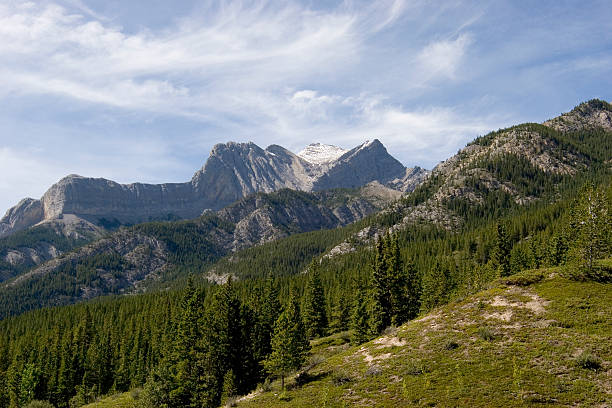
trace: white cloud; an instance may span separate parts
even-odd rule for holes
[[[433,42],[427,45],[419,54],[417,58],[422,73],[426,73],[427,79],[433,79],[439,77],[450,79],[455,79],[457,70],[461,63],[468,47],[472,42],[472,37],[468,34],[462,34],[453,40],[445,40]]]

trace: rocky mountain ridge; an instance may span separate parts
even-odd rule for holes
[[[453,156],[437,165],[426,180],[404,199],[385,209],[382,213],[401,215],[400,221],[390,226],[392,230],[402,229],[409,225],[417,223],[431,223],[449,230],[461,228],[467,218],[477,216],[478,208],[520,206],[529,204],[555,192],[561,184],[603,163],[610,163],[612,148],[612,104],[599,100],[592,100],[579,105],[571,111],[541,124],[527,123],[496,131],[476,139]],[[368,226],[354,235],[350,241],[369,244],[388,227]],[[332,249],[331,254],[341,254],[354,250],[354,244],[347,241]],[[594,155],[591,150],[601,150],[601,155]]]
[[[408,169],[390,155],[380,141],[373,140],[347,151],[332,146],[314,145],[309,146],[311,153],[319,154],[318,159],[303,153],[307,160],[278,145],[271,145],[264,150],[253,143],[233,143],[217,144],[213,149],[204,167],[195,173],[191,181],[185,183],[147,184],[140,183],[120,184],[110,180],[69,175],[55,184],[38,200],[27,198],[9,210],[0,221],[0,237],[45,222],[61,219],[63,215],[71,214],[95,225],[102,225],[106,222],[130,224],[155,220],[195,218],[207,210],[218,210],[243,197],[256,192],[271,192],[286,188],[308,192],[337,188],[358,188],[370,182],[375,181],[402,192],[410,191],[427,175],[427,171],[417,167]]]

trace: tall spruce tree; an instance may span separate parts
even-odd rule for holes
[[[281,384],[283,391],[285,387],[285,377],[291,372],[298,369],[305,363],[310,347],[305,331],[298,303],[294,295],[292,295],[290,300],[285,308],[275,323],[273,335],[271,343],[272,351],[264,365],[267,371],[281,377]]]
[[[419,314],[421,298],[421,277],[414,264],[410,259],[405,265],[406,283],[406,289],[405,301],[406,303],[405,310],[407,320],[414,319]]]
[[[258,306],[256,313],[256,319],[254,327],[253,342],[254,358],[260,362],[265,360],[269,355],[271,351],[271,339],[275,323],[279,316],[281,309],[279,298],[279,291],[276,283],[270,279],[266,283],[261,298],[255,299],[255,302]]]
[[[388,265],[389,305],[389,312],[391,324],[396,325],[400,325],[408,319],[408,303],[407,292],[408,278],[401,257],[397,236],[393,236],[390,241],[387,251],[389,260]]]
[[[330,329],[332,333],[335,333],[343,331],[348,330],[351,318],[352,306],[351,302],[348,301],[346,293],[343,289],[337,296],[334,302],[331,314]]]
[[[326,305],[322,282],[321,283],[319,268],[314,261],[310,267],[309,279],[305,291],[302,312],[306,333],[309,338],[316,338],[324,335],[328,324],[326,309]]]
[[[496,238],[493,256],[493,264],[495,268],[500,276],[509,276],[511,272],[510,263],[510,257],[511,245],[504,224],[498,223],[496,227]]]
[[[605,194],[601,189],[597,189],[591,184],[587,184],[584,188],[579,200],[573,211],[572,229],[574,232],[574,241],[573,256],[577,261],[580,267],[589,275],[593,273],[596,260],[610,255],[612,243],[612,219]]]
[[[371,322],[371,328],[374,333],[378,333],[391,324],[390,286],[389,271],[389,237],[387,233],[385,237],[379,237],[376,246],[376,251],[374,264],[372,268],[372,282],[373,286],[372,293]]]
[[[450,287],[450,272],[447,266],[446,266],[437,259],[436,260],[432,268],[428,270],[423,277],[422,285],[421,308],[424,311],[428,311],[439,305],[443,304],[448,300]]]
[[[363,343],[369,340],[370,336],[369,334],[371,325],[368,310],[368,306],[364,289],[361,285],[358,285],[355,294],[352,311],[350,329],[351,327],[351,343],[358,345]]]
[[[200,330],[202,315],[201,300],[199,294],[193,286],[193,282],[190,278],[181,305],[182,311],[177,329],[176,343],[174,348],[175,352],[176,369],[176,382],[177,388],[170,393],[170,397],[174,404],[186,407],[191,407],[195,408],[201,406],[198,391],[200,387],[201,370],[199,361],[202,357],[202,352],[200,342],[202,334]]]
[[[243,335],[243,322],[241,312],[241,303],[235,293],[231,277],[226,284],[222,285],[214,295],[212,302],[207,311],[206,316],[205,332],[203,337],[205,352],[203,363],[204,379],[201,384],[202,405],[213,407],[220,405],[224,379],[227,372],[232,369],[236,389],[240,392],[246,391],[248,380],[245,370],[246,362],[252,360],[250,338]]]

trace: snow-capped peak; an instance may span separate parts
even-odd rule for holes
[[[314,143],[309,145],[302,150],[297,155],[308,162],[315,164],[326,164],[335,161],[345,153],[348,151],[336,146],[323,144],[319,143]]]

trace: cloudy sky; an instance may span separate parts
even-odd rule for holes
[[[204,163],[214,143],[230,141],[252,141],[263,147],[278,143],[296,152],[309,143],[318,141],[348,148],[378,137],[402,163],[430,168],[478,135],[519,122],[541,122],[591,98],[612,99],[612,8],[609,1],[386,1],[318,1],[86,0],[1,0],[0,5],[0,213],[25,196],[37,198],[56,180],[70,173],[113,179],[120,182],[185,182]]]

